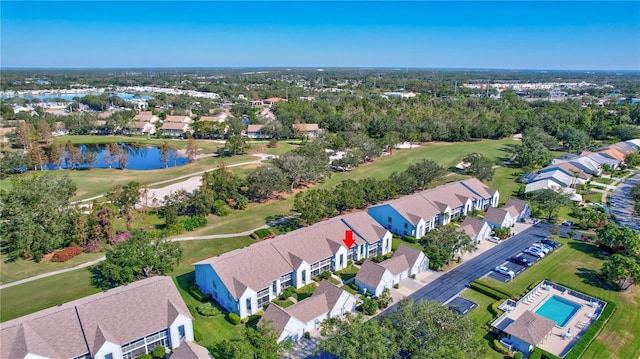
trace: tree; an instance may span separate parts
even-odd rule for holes
[[[378,311],[379,307],[378,301],[377,300],[373,298],[368,297],[370,298],[365,297],[362,304],[361,305],[363,313],[367,315],[373,315]]]
[[[135,281],[140,279],[157,275],[163,275],[173,271],[174,265],[178,264],[182,256],[182,250],[178,243],[160,239],[152,242],[146,233],[142,231],[134,231],[128,240],[119,243],[106,253],[106,259],[96,269],[93,279],[95,284],[104,289],[111,288]]]
[[[625,163],[628,164],[626,165],[632,168],[639,166],[640,166],[640,154],[636,153],[631,153],[627,155],[625,159]]]
[[[7,191],[2,191],[3,206],[0,207],[2,218],[0,222],[0,229],[3,247],[11,260],[22,258],[39,260],[42,256],[71,242],[71,225],[74,219],[74,211],[69,205],[69,200],[75,195],[77,187],[67,174],[57,174],[50,172],[40,173],[12,178],[12,188]]]
[[[348,179],[341,182],[333,191],[334,201],[334,205],[340,215],[345,210],[365,207],[366,203],[364,189],[359,183],[350,179]]]
[[[484,347],[481,341],[475,334],[476,325],[469,317],[463,317],[448,309],[445,305],[432,301],[416,301],[409,299],[400,300],[397,308],[382,319],[381,325],[390,330],[392,340],[398,347],[399,352],[403,353],[412,358],[440,358],[444,359],[457,358],[483,357]]]
[[[292,341],[277,342],[279,336],[273,326],[270,322],[261,322],[258,329],[250,327],[245,328],[244,335],[244,340],[230,341],[223,341],[216,344],[212,350],[216,358],[235,359],[279,359],[285,356],[292,346]]]
[[[446,172],[445,168],[433,161],[423,159],[422,161],[409,166],[407,172],[411,174],[416,180],[416,189],[423,190],[428,184],[432,182],[443,178]]]
[[[557,192],[553,189],[544,189],[533,194],[531,201],[544,211],[548,212],[548,220],[552,219],[559,208],[570,205],[571,201],[569,195],[561,192]]]
[[[251,199],[256,200],[260,202],[271,198],[275,192],[284,192],[289,190],[289,186],[287,180],[281,170],[277,167],[269,165],[258,167],[248,173],[245,179],[245,183],[247,184],[247,196]]]
[[[48,145],[47,150],[47,156],[50,162],[59,168],[62,162],[62,151],[60,146],[55,139]]]
[[[189,137],[187,141],[186,154],[189,161],[192,162],[195,160],[198,154],[198,150],[197,145],[194,138],[193,137]]]
[[[455,256],[459,256],[467,252],[472,252],[477,249],[476,245],[472,240],[470,236],[463,232],[458,230],[452,223],[448,225],[441,226],[428,232],[419,242],[424,246],[425,254],[429,260],[430,267],[434,269],[438,269],[448,262],[454,259]]]
[[[294,209],[301,214],[300,218],[309,224],[315,223],[325,218],[330,217],[335,213],[335,207],[332,201],[332,197],[330,192],[324,189],[312,189],[310,190],[304,191],[297,193],[294,199]]]
[[[24,121],[19,121],[15,129],[15,138],[16,144],[23,146],[23,149],[27,150],[30,145],[32,144],[35,130],[32,125]]]
[[[392,335],[391,331],[386,327],[381,326],[378,320],[367,320],[361,315],[357,315],[347,312],[343,317],[339,318],[334,317],[328,319],[322,324],[320,332],[323,337],[315,353],[327,352],[336,356],[342,359],[368,359],[391,358],[398,353],[396,343],[391,339]]]
[[[51,137],[51,128],[49,124],[46,120],[42,119],[41,119],[37,124],[38,135],[41,141],[46,142],[48,142]]]
[[[394,131],[390,131],[385,133],[383,138],[382,140],[382,144],[389,149],[389,154],[392,155],[393,153],[393,149],[399,142],[400,144],[400,134]]]
[[[548,137],[550,136],[540,129],[533,129],[524,132],[521,145],[516,149],[516,161],[522,168],[532,168],[546,165],[552,160],[553,156],[546,145],[550,145]]]
[[[38,145],[33,145],[28,151],[31,163],[37,171],[39,166],[41,170],[44,170],[44,166],[48,163],[48,159],[44,150],[42,146]]]
[[[379,307],[382,309],[386,309],[390,303],[391,304],[393,302],[393,298],[392,296],[389,288],[385,288],[379,296],[377,300],[378,300]]]
[[[107,199],[114,205],[118,208],[121,214],[126,212],[134,208],[136,203],[140,200],[141,194],[140,196],[141,185],[137,182],[131,181],[125,185],[116,185],[107,195]]]
[[[475,152],[467,155],[463,158],[463,162],[468,165],[463,172],[468,175],[475,177],[482,181],[490,181],[493,176],[495,171],[492,167],[493,165],[484,155],[480,153]]]
[[[244,153],[248,147],[247,141],[239,132],[238,134],[233,134],[228,137],[224,147],[224,151],[232,156]]]
[[[598,235],[600,243],[608,248],[611,252],[632,256],[640,255],[640,234],[636,231],[630,228],[623,226],[619,226],[611,223],[601,228],[596,231]]]
[[[168,142],[164,140],[159,149],[160,151],[160,160],[165,166],[165,168],[168,168],[169,162],[170,152],[170,148]]]
[[[632,257],[619,254],[614,254],[603,263],[602,274],[605,279],[616,288],[626,290],[632,285],[640,282],[640,265],[637,258]]]

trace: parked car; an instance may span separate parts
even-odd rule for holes
[[[511,270],[504,266],[498,266],[494,268],[495,271],[501,274],[506,275],[512,277],[516,274]]]
[[[566,226],[573,226],[574,223],[573,222],[569,220],[566,220],[562,222],[561,225]]]
[[[526,249],[523,252],[539,258],[544,258],[545,255],[543,251],[536,247],[530,247]]]
[[[548,254],[551,250],[551,249],[544,245],[540,243],[535,243],[530,247],[534,247],[542,251],[543,253]]]
[[[562,244],[558,242],[553,241],[548,239],[544,239],[540,241],[542,242],[541,243],[551,246],[555,248],[557,248],[561,246]]]
[[[548,249],[549,251],[550,252],[554,250],[556,248],[552,246],[544,243],[543,244],[541,240],[540,242],[537,242],[538,245],[543,246],[543,247]]]
[[[516,264],[527,267],[531,266],[533,263],[526,258],[521,256],[510,257],[510,261]]]
[[[495,236],[493,236],[488,238],[489,241],[495,243],[501,243],[502,241],[503,240]]]

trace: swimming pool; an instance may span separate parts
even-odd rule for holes
[[[581,305],[556,295],[553,295],[538,308],[536,309],[535,313],[554,321],[558,327],[564,327],[567,323],[580,309]]]

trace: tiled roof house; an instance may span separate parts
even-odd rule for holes
[[[383,225],[393,233],[403,236],[409,236],[420,238],[437,225],[448,224],[453,218],[463,216],[474,210],[483,210],[489,207],[494,207],[498,205],[499,197],[498,191],[491,189],[475,178],[450,183],[374,206],[369,207],[368,211],[379,223]]]
[[[134,358],[143,353],[149,353],[157,346],[163,346],[168,349],[178,348],[184,340],[193,340],[192,318],[187,308],[170,277],[153,277],[70,302],[0,324],[1,345],[0,352],[2,359],[26,358]]]
[[[380,295],[385,288],[391,289],[394,285],[399,283],[403,280],[428,269],[429,262],[422,251],[406,245],[402,244],[397,249],[392,258],[386,260],[379,264],[371,261],[365,261],[361,267],[355,278],[355,282],[362,292],[371,293],[376,296]]]
[[[391,248],[391,234],[365,212],[358,212],[333,218],[256,244],[195,263],[196,282],[204,292],[211,293],[213,297],[222,307],[243,317],[253,314],[261,310],[264,305],[276,297],[288,286],[301,287],[312,282],[313,278],[325,271],[336,271],[346,267],[348,260],[356,260],[390,252]],[[343,241],[347,230],[352,231],[355,244],[348,250]]]
[[[492,229],[490,225],[485,221],[471,216],[467,216],[461,224],[459,229],[471,237],[474,242],[478,242],[485,239],[490,237]]]
[[[356,297],[343,290],[326,280],[322,280],[319,284],[312,296],[284,309],[274,304],[271,305],[267,308],[258,325],[263,325],[267,322],[276,330],[279,336],[278,341],[287,340],[292,340],[296,341],[304,336],[304,332],[319,328],[320,324],[326,319],[343,315],[348,312],[354,312],[357,300]]]

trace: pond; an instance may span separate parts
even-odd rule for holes
[[[137,146],[133,144],[118,143],[127,151],[128,157],[125,168],[135,170],[148,170],[161,169],[166,167],[164,161],[161,161],[161,152],[159,148],[154,146]],[[90,152],[96,153],[96,159],[93,163],[93,168],[110,168],[105,157],[105,145],[95,145],[82,145],[76,146],[85,155]],[[180,155],[176,150],[170,149],[168,157],[168,167],[181,166],[190,162],[186,157]],[[61,168],[71,168],[70,162],[63,159]],[[112,168],[118,168],[117,159],[112,159]],[[49,164],[44,169],[56,169],[59,167]],[[75,168],[85,168],[90,167],[87,165],[79,165]],[[63,158],[66,154],[66,151],[62,150]]]

